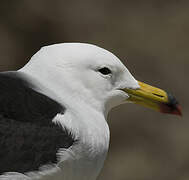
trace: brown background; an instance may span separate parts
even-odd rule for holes
[[[183,118],[175,116],[161,114],[135,105],[124,105],[116,108],[110,113],[109,120],[111,132],[111,141],[109,154],[103,170],[99,178],[99,180],[181,180],[189,180],[189,126],[188,97],[189,54],[188,50],[189,46],[189,1],[185,0],[143,0],[139,1],[133,0],[53,0],[38,0],[34,1],[24,0],[0,0],[0,70],[15,70],[23,66],[40,47],[46,45],[61,42],[86,42],[98,45],[115,53],[124,63],[137,79],[165,89],[170,91],[177,96],[183,108]]]

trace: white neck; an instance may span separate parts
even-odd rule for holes
[[[66,161],[65,160],[65,156],[62,156],[62,160],[60,166],[63,170],[63,179],[68,180],[95,180],[100,172],[103,166],[107,153],[109,145],[109,128],[103,116],[99,113],[92,111],[88,110],[84,116],[80,114],[68,112],[62,120],[62,125],[72,129],[72,132],[77,134],[76,139],[78,140],[68,153]],[[68,122],[70,123],[65,123],[64,118]]]
[[[34,72],[30,70],[24,68],[19,71],[29,75],[30,78],[35,78],[39,82],[38,85],[39,89],[45,89],[45,94],[56,100],[64,106],[66,107],[66,111],[64,115],[56,115],[58,116],[54,119],[62,124],[61,125],[71,131],[78,141],[70,148],[67,150],[60,150],[59,154],[60,156],[60,161],[59,166],[61,170],[56,174],[56,178],[63,180],[95,180],[100,172],[103,166],[107,153],[109,145],[109,128],[106,121],[104,112],[99,110],[100,108],[94,108],[94,105],[90,106],[87,102],[83,101],[74,94],[74,90],[69,90],[66,85],[57,78],[59,77],[53,77],[50,75],[47,77],[43,75],[36,77]],[[56,82],[53,81],[56,79]]]

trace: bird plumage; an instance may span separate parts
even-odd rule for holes
[[[0,113],[1,117],[0,122],[0,173],[2,174],[6,172],[15,172],[24,173],[38,170],[42,165],[54,164],[58,162],[56,154],[60,148],[68,148],[76,141],[70,132],[65,129],[62,129],[59,125],[52,122],[52,119],[58,114],[64,114],[65,108],[55,101],[39,92],[35,90],[35,86],[28,82],[20,72],[5,72],[0,74]]]
[[[0,180],[32,180],[36,179],[45,180],[96,180],[103,166],[109,147],[110,134],[107,119],[108,112],[114,107],[127,102],[128,99],[142,104],[140,100],[144,100],[149,106],[153,104],[153,108],[158,109],[160,102],[167,106],[171,106],[166,93],[156,88],[154,94],[150,92],[149,86],[145,85],[139,92],[140,85],[116,56],[104,49],[93,45],[81,43],[64,43],[48,46],[43,48],[33,56],[29,62],[22,68],[15,72],[8,72],[0,73],[0,159]],[[172,110],[178,107],[175,102]],[[160,91],[162,96],[157,96]],[[147,91],[144,90],[147,86]]]

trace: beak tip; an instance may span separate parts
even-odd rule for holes
[[[173,114],[180,116],[182,116],[182,113],[181,106],[178,104],[175,109],[172,113]]]
[[[182,112],[180,104],[178,102],[174,96],[171,95],[173,94],[167,93],[168,99],[168,103],[164,103],[160,105],[160,112],[165,113],[173,114],[175,115],[182,116]]]
[[[180,105],[179,104],[175,104],[174,106],[171,105],[170,107],[170,104],[161,104],[160,107],[160,112],[165,113],[171,114],[175,115],[182,116],[182,110]]]

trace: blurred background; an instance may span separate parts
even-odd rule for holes
[[[98,45],[112,52],[118,56],[138,80],[160,87],[171,92],[179,99],[183,109],[183,117],[162,114],[134,105],[123,105],[112,110],[109,116],[109,123],[111,131],[111,140],[109,153],[99,180],[181,180],[189,180],[189,130],[188,93],[189,87],[188,82],[189,70],[189,1],[185,0],[89,0],[50,0],[39,0],[35,1],[19,0],[0,0],[0,71],[16,70],[22,67],[41,46],[63,42],[86,42]]]

